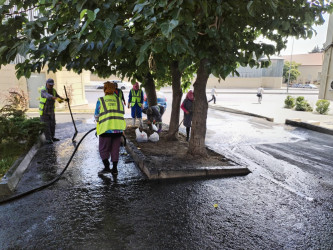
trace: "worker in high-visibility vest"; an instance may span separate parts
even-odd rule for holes
[[[133,126],[135,126],[136,118],[140,119],[139,120],[140,126],[141,128],[143,126],[142,121],[142,112],[144,97],[144,92],[139,88],[139,84],[140,83],[136,82],[131,90],[129,94],[128,107],[129,109],[131,105],[131,115],[133,119]]]
[[[59,139],[55,137],[55,128],[56,124],[55,115],[54,109],[55,111],[55,102],[56,100],[61,103],[64,100],[68,101],[68,99],[63,98],[59,96],[54,88],[54,80],[52,79],[48,79],[45,86],[41,89],[40,98],[39,110],[40,116],[40,120],[45,123],[44,133],[46,141],[46,143],[51,144],[56,141],[59,141]]]
[[[118,165],[120,147],[121,143],[121,137],[123,132],[126,128],[126,123],[124,117],[124,107],[121,102],[120,98],[115,94],[115,86],[113,82],[108,81],[104,83],[104,90],[105,96],[99,98],[96,105],[95,114],[95,118],[97,122],[96,132],[99,137],[99,150],[100,156],[104,165],[104,169],[97,174],[101,175],[107,173],[111,173],[114,175],[118,174],[117,164]],[[109,161],[110,155],[113,166],[111,170]]]

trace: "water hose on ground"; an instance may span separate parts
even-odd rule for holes
[[[28,195],[46,188],[50,186],[59,180],[60,178],[67,169],[79,147],[84,138],[90,133],[96,129],[97,128],[94,128],[90,130],[84,135],[76,146],[70,158],[65,167],[61,172],[59,175],[49,182],[43,185],[25,192],[12,196],[6,199],[0,201],[0,205],[4,204],[23,197]],[[125,146],[126,144],[126,139],[124,136]]]

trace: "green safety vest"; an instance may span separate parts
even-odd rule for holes
[[[40,92],[40,97],[39,112],[40,116],[43,115],[44,108],[47,98],[43,98]],[[53,89],[53,96],[56,96],[56,91],[57,90]],[[42,90],[46,90],[48,89],[44,86],[41,90],[42,93]],[[55,110],[55,105],[54,108]]]
[[[141,99],[142,101],[142,91],[140,88],[138,91],[134,91],[134,89],[131,89],[131,107],[132,107],[136,104],[134,103],[142,104]]]
[[[100,104],[100,111],[97,123],[96,131],[99,136],[109,130],[122,130],[122,131],[126,129],[126,123],[124,119],[124,108],[122,104],[121,105],[121,101],[115,94],[113,95],[107,95],[103,97],[99,98]]]

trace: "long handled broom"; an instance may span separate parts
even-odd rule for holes
[[[65,95],[66,93],[66,98],[68,105],[70,113],[72,120],[75,130],[75,132],[73,136],[72,140],[73,142],[76,136],[77,136],[78,130],[77,130],[75,122],[73,116],[70,105],[69,100],[67,94],[66,88],[64,85]]]

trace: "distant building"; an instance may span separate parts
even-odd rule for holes
[[[237,70],[240,76],[236,76],[229,75],[226,79],[219,82],[217,78],[212,75],[209,78],[207,84],[207,88],[212,88],[214,85],[218,88],[257,88],[261,86],[265,88],[281,88],[282,84],[284,59],[282,57],[274,56],[270,56],[271,64],[268,68],[244,67],[239,67]],[[267,60],[267,58],[264,58],[260,60]]]
[[[322,67],[322,71],[320,83],[319,96],[320,99],[325,99],[333,101],[333,14],[331,14],[330,17],[328,27],[326,43],[324,45],[324,61]]]
[[[310,53],[308,54],[302,54],[288,55],[282,56],[285,60],[286,61],[290,62],[290,60],[299,64],[298,69],[301,73],[299,77],[297,78],[296,82],[305,84],[306,83],[319,83],[320,75],[322,70],[323,60],[323,53]]]

